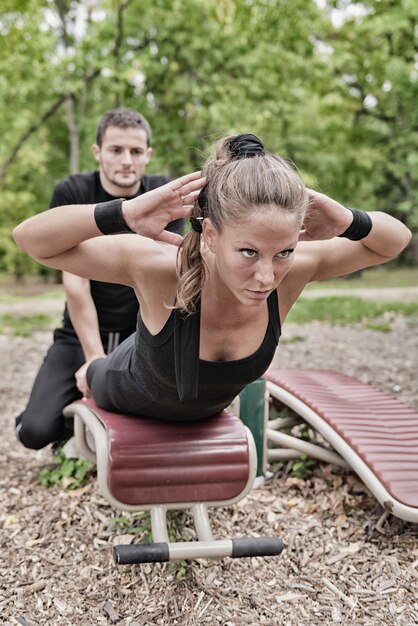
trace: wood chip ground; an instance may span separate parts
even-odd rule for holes
[[[271,480],[237,505],[212,511],[214,531],[218,537],[249,535],[279,535],[287,546],[279,558],[192,562],[183,569],[167,565],[115,566],[110,553],[116,537],[126,532],[111,519],[118,515],[99,494],[95,479],[76,492],[42,488],[37,481],[40,469],[51,462],[51,450],[29,451],[16,443],[13,426],[15,414],[22,409],[51,334],[43,331],[30,338],[0,336],[1,451],[0,466],[0,622],[6,626],[155,626],[252,626],[381,625],[418,626],[418,526],[386,515],[354,474],[322,463],[312,478],[303,482],[280,469]],[[281,367],[324,367],[346,372],[398,395],[418,410],[418,318],[397,318],[390,333],[315,323],[287,328],[275,362]]]

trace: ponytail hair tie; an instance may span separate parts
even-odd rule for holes
[[[198,205],[202,211],[204,214],[204,212],[207,208],[207,191],[208,183],[206,183],[204,187],[201,190],[198,197],[197,201]]]
[[[239,134],[231,139],[229,143],[229,148],[232,155],[237,159],[247,158],[257,156],[261,156],[265,155],[264,145],[259,138],[252,134]]]
[[[189,220],[193,231],[197,232],[198,233],[202,233],[203,231],[202,225],[203,217],[190,217],[190,219]]]

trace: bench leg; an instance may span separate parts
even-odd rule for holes
[[[77,447],[82,457],[94,464],[97,462],[96,455],[94,448],[94,442],[90,441],[88,430],[86,425],[83,421],[78,414],[74,414],[74,433]]]
[[[192,507],[192,511],[195,519],[198,541],[173,543],[169,541],[166,520],[166,510],[162,505],[151,508],[151,515],[152,535],[156,542],[145,544],[139,544],[119,545],[114,547],[113,555],[116,564],[129,564],[159,562],[167,562],[200,558],[223,558],[228,557],[237,558],[257,556],[278,556],[282,551],[284,546],[280,538],[274,537],[255,537],[217,540],[213,539],[207,508],[202,502]]]
[[[221,558],[229,556],[234,558],[254,556],[272,556],[279,555],[283,549],[283,542],[278,537],[254,537],[218,540],[213,537],[207,507],[231,504],[243,498],[250,490],[253,484],[257,468],[256,446],[251,432],[246,428],[246,436],[248,448],[248,475],[246,484],[239,494],[230,500],[195,503],[127,504],[116,499],[111,492],[108,483],[109,455],[107,434],[103,423],[85,403],[80,402],[67,406],[64,414],[74,416],[79,444],[84,456],[95,454],[99,487],[101,492],[111,505],[126,511],[150,510],[153,542],[148,544],[120,545],[114,547],[114,558],[117,564],[175,561],[198,558]],[[168,510],[189,510],[194,519],[197,541],[170,543],[166,516]],[[86,433],[93,435],[94,445],[90,446]]]
[[[283,429],[288,429],[295,425],[299,424],[306,423],[303,419],[298,417],[277,418],[268,422],[267,433],[267,439],[268,441],[280,446],[280,449],[274,448],[267,449],[267,458],[271,461],[290,460],[299,458],[301,454],[306,454],[312,458],[330,463],[348,469],[349,465],[337,452],[328,449],[320,445],[305,441],[293,435],[280,432]],[[296,400],[286,391],[267,381],[267,388],[269,396],[277,400],[286,406],[297,412],[298,405]]]

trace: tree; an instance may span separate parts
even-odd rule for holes
[[[72,171],[92,168],[90,147],[97,120],[104,111],[119,105],[135,107],[146,115],[155,131],[152,169],[174,176],[201,167],[207,146],[217,137],[229,132],[253,132],[262,136],[268,148],[295,161],[307,183],[353,206],[390,211],[415,228],[418,221],[416,186],[417,138],[417,77],[414,63],[417,10],[415,0],[365,0],[359,3],[342,0],[315,0],[97,0],[93,3],[76,0],[3,0],[4,12],[0,14],[0,129],[3,141],[0,147],[0,185],[7,204],[0,218],[0,270],[21,273],[33,268],[24,266],[21,253],[11,244],[10,229],[21,219],[46,208],[53,183]]]
[[[367,0],[349,3],[339,0],[328,5],[344,12],[350,8],[351,14],[346,17],[341,26],[331,29],[328,36],[328,42],[332,48],[331,63],[340,83],[338,98],[345,104],[346,118],[345,158],[340,161],[343,168],[340,179],[346,190],[343,199],[348,199],[353,191],[360,201],[369,202],[365,207],[389,211],[404,221],[415,231],[418,225],[418,194],[417,190],[418,154],[418,76],[416,68],[418,5],[412,0]]]

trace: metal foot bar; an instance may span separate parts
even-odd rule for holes
[[[175,561],[187,559],[206,558],[222,558],[226,557],[237,558],[260,556],[278,556],[282,551],[284,546],[281,539],[273,537],[255,537],[253,538],[240,538],[207,542],[199,541],[193,542],[171,543],[161,542],[157,543],[115,546],[113,553],[116,564],[129,564],[163,562]]]
[[[236,539],[216,540],[213,537],[207,507],[204,503],[198,503],[190,507],[194,518],[198,541],[170,543],[166,517],[167,509],[162,505],[157,505],[151,509],[151,529],[154,542],[146,544],[122,545],[115,546],[113,553],[115,562],[119,564],[127,564],[176,561],[185,559],[206,558],[219,558],[230,557],[234,558],[256,556],[274,556],[280,554],[283,549],[283,543],[279,538],[273,537],[240,538]]]

